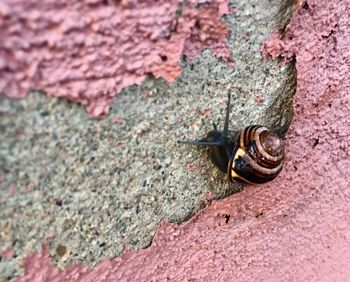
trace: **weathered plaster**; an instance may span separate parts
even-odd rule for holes
[[[190,280],[225,281],[347,281],[350,275],[350,222],[349,218],[350,182],[350,138],[349,133],[350,91],[349,66],[350,18],[348,1],[308,0],[295,14],[284,36],[279,40],[274,35],[263,47],[264,53],[288,59],[295,55],[298,74],[298,87],[295,99],[295,118],[286,139],[286,150],[287,158],[284,172],[272,183],[257,187],[247,187],[243,192],[213,203],[188,222],[178,226],[165,224],[159,228],[153,243],[149,248],[135,252],[127,252],[122,256],[111,261],[104,261],[89,274],[84,267],[76,266],[61,272],[51,266],[46,252],[32,255],[25,261],[26,275],[17,281],[44,281],[44,277],[52,281],[71,279],[83,281],[104,281],[108,280],[129,281],[169,280],[176,281]]]
[[[259,51],[261,44],[279,24],[279,12],[281,0],[267,1],[254,0],[244,1],[231,1],[229,6],[230,14],[223,18],[230,32],[228,41],[235,64],[233,69],[224,60],[219,60],[213,56],[213,48],[207,49],[191,61],[189,52],[185,61],[181,60],[182,73],[171,86],[163,79],[148,79],[141,85],[126,88],[112,103],[109,115],[102,119],[90,119],[82,108],[63,99],[32,92],[26,99],[14,100],[0,96],[0,172],[2,176],[0,206],[0,229],[1,251],[8,253],[0,261],[0,275],[7,280],[22,274],[20,263],[29,253],[41,251],[41,243],[47,244],[52,264],[63,270],[75,262],[92,269],[104,259],[111,259],[121,254],[124,248],[135,250],[148,247],[159,224],[163,219],[173,222],[185,222],[209,202],[241,190],[240,185],[228,184],[225,175],[215,169],[208,160],[204,150],[187,146],[179,146],[175,140],[200,138],[212,128],[212,122],[222,125],[228,90],[232,93],[232,113],[230,125],[231,133],[253,123],[259,123],[278,129],[286,129],[290,123],[292,99],[295,89],[295,70],[292,64],[279,67],[276,61],[263,60]],[[12,254],[7,252],[12,247]]]
[[[63,97],[83,105],[92,116],[97,117],[108,113],[113,97],[124,88],[133,84],[139,84],[148,76],[161,77],[171,83],[182,73],[178,62],[184,54],[190,61],[205,48],[211,47],[216,56],[228,62],[232,62],[227,42],[228,31],[221,17],[228,12],[227,0],[216,0],[205,4],[200,1],[188,1],[185,5],[178,1],[135,1],[131,0],[117,1],[88,0],[76,2],[68,1],[22,1],[4,0],[0,5],[0,91],[11,97],[25,97],[30,90],[42,90],[53,96]]]

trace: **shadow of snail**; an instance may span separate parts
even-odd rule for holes
[[[238,138],[232,139],[228,138],[228,130],[231,94],[228,94],[228,100],[226,110],[225,122],[223,131],[218,130],[214,124],[214,130],[210,131],[204,139],[195,141],[178,141],[179,144],[185,144],[209,147],[209,157],[213,164],[220,169],[223,173],[227,173],[228,179],[232,182],[238,182],[248,184],[260,184],[268,182],[274,179],[282,170],[284,158],[284,150],[282,140],[276,133],[264,126],[258,125],[249,126],[239,133]]]

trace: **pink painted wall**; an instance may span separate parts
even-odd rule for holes
[[[60,281],[64,280],[95,281],[192,281],[348,281],[350,276],[350,186],[350,118],[350,48],[350,1],[307,0],[295,13],[283,39],[276,33],[261,47],[265,55],[275,57],[280,56],[287,60],[295,56],[298,75],[298,86],[294,101],[295,117],[286,140],[286,162],[284,171],[273,183],[257,187],[249,186],[242,192],[211,204],[188,222],[178,226],[164,223],[158,230],[153,243],[148,249],[132,252],[126,251],[124,255],[111,261],[104,261],[90,273],[82,266],[77,266],[61,271],[50,265],[50,260],[46,252],[31,255],[24,261],[25,275],[17,281]]]

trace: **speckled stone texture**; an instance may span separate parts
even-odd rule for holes
[[[172,83],[180,74],[181,69],[178,63],[183,54],[191,60],[204,49],[210,47],[216,56],[228,62],[232,62],[227,44],[227,27],[220,18],[228,12],[226,0],[218,0],[201,3],[206,1],[187,1],[185,5],[178,1],[159,1],[149,0],[141,1],[129,0],[117,1],[109,0],[63,1],[24,1],[2,0],[0,6],[0,91],[11,97],[24,97],[30,90],[37,89],[44,90],[51,96],[65,97],[83,105],[91,115],[97,117],[107,113],[113,97],[125,87],[135,84],[139,84],[149,75],[161,77]]]
[[[61,272],[49,264],[49,259],[45,251],[31,256],[25,261],[26,275],[18,281],[44,281],[44,277],[52,281],[72,280],[89,281],[117,280],[122,281],[182,281],[187,280],[204,281],[348,281],[350,276],[350,207],[349,203],[350,197],[350,137],[349,133],[350,91],[349,67],[350,57],[350,28],[349,1],[308,0],[301,4],[283,35],[278,38],[275,33],[263,46],[264,53],[288,59],[295,55],[298,74],[298,86],[295,98],[295,117],[286,139],[286,164],[281,176],[272,183],[257,187],[248,187],[242,192],[213,203],[189,221],[181,225],[163,224],[158,230],[152,245],[148,249],[135,252],[128,252],[115,260],[103,262],[90,273],[86,273],[86,268],[76,266]]]
[[[18,101],[0,97],[0,172],[0,230],[1,252],[0,272],[4,280],[23,274],[20,266],[23,258],[31,253],[42,251],[41,243],[46,244],[54,267],[65,269],[76,263],[84,265],[91,269],[105,259],[111,259],[128,250],[147,248],[151,243],[156,229],[163,220],[173,222],[184,222],[213,200],[229,195],[242,189],[240,185],[229,185],[224,174],[220,173],[208,160],[205,150],[176,144],[178,139],[199,139],[212,129],[212,121],[222,126],[228,91],[232,93],[232,114],[230,129],[232,134],[248,125],[259,123],[270,126],[283,133],[290,123],[292,115],[292,97],[295,91],[296,76],[293,64],[279,65],[273,60],[263,60],[260,51],[261,44],[276,27],[284,28],[280,17],[288,12],[280,9],[281,1],[232,1],[226,6],[219,5],[219,10],[228,10],[230,15],[220,18],[230,35],[225,39],[230,49],[234,65],[218,58],[215,47],[218,41],[207,41],[214,48],[209,48],[192,58],[200,49],[192,53],[184,49],[182,59],[178,63],[181,67],[181,75],[170,85],[163,79],[148,78],[141,86],[132,86],[122,91],[112,103],[109,115],[103,119],[90,119],[83,108],[59,98],[33,93]],[[206,13],[207,21],[218,21],[217,12]],[[206,33],[193,32],[191,37],[195,43],[197,36],[206,39]],[[199,10],[216,7],[209,3],[195,8]],[[197,23],[193,27],[201,30],[206,26]],[[186,15],[187,6],[182,10],[182,15]],[[146,48],[153,49],[152,43]]]

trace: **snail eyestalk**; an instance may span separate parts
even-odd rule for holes
[[[220,146],[224,145],[223,141],[207,141],[203,140],[195,141],[186,140],[182,141],[178,140],[177,143],[182,144],[192,145],[203,146]]]
[[[231,95],[232,94],[228,93],[228,100],[226,110],[226,114],[224,126],[223,133],[225,138],[229,137],[228,136],[229,117],[230,113],[230,107],[231,109],[230,104]]]

